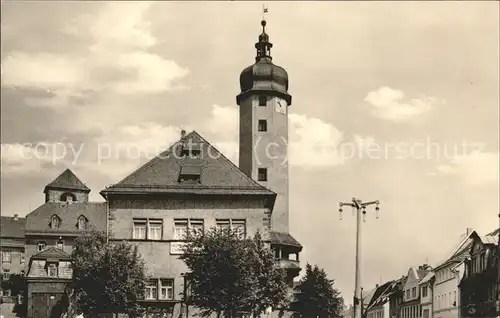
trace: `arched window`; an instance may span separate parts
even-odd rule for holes
[[[51,217],[50,226],[52,229],[59,228],[61,221],[61,219],[56,215],[54,215]]]
[[[63,202],[70,202],[77,201],[76,198],[76,196],[72,193],[68,192],[61,194],[60,201]]]
[[[80,215],[77,220],[77,228],[80,229],[86,229],[87,227],[88,221],[86,217],[82,215]]]

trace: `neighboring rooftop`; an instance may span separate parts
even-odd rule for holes
[[[21,218],[16,215],[14,216],[0,216],[0,237],[5,238],[17,238],[24,239],[24,233],[26,220],[25,218]]]
[[[78,190],[86,192],[90,192],[90,189],[72,172],[69,168],[62,172],[59,176],[46,186],[44,192],[46,193],[48,189],[76,190]]]
[[[77,226],[78,218],[83,215],[86,219],[90,227],[94,227],[100,230],[105,230],[106,224],[107,202],[75,202],[71,203],[63,202],[47,202],[42,205],[27,215],[25,228],[26,234],[41,233],[73,233],[78,231]],[[53,215],[57,215],[60,220],[59,227],[54,229],[50,228],[49,224]]]

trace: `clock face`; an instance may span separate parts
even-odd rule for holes
[[[287,108],[286,101],[282,100],[284,99],[276,98],[275,103],[275,111],[282,114],[286,114]]]

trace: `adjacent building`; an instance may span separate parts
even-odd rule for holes
[[[433,314],[433,286],[435,278],[434,273],[430,270],[418,284],[418,287],[420,295],[420,303],[422,315],[421,314],[422,318],[432,318]]]
[[[431,268],[426,264],[422,265],[417,268],[413,267],[409,269],[407,277],[403,289],[403,303],[401,304],[400,311],[401,318],[411,318],[422,317],[421,290],[419,285],[427,275],[431,272]]]
[[[390,318],[390,308],[389,295],[392,289],[395,282],[393,281],[389,281],[380,286],[376,284],[376,289],[374,294],[371,300],[366,309],[366,318]]]
[[[26,222],[25,218],[20,218],[16,213],[13,217],[3,216],[0,217],[0,241],[1,263],[1,270],[2,280],[9,280],[12,274],[24,274],[25,262],[25,249],[24,245],[25,241],[24,233],[25,223]],[[10,296],[10,290],[2,290],[2,295],[8,297]]]
[[[472,240],[471,236],[474,230],[468,228],[464,234],[460,238],[458,242],[454,247],[450,254],[446,256],[446,259],[438,264],[434,269],[434,273],[435,277],[434,284],[433,314],[434,318],[456,318],[460,317],[460,290],[458,287],[463,276],[465,268],[464,260],[469,256]]]
[[[472,245],[470,249],[470,257],[465,262],[465,273],[459,285],[460,291],[461,304],[460,308],[462,317],[499,317],[500,313],[497,307],[498,287],[497,281],[498,269],[498,241],[499,229],[481,237],[474,231],[471,236],[472,240]]]
[[[24,232],[24,243],[27,262],[25,266],[27,285],[27,300],[28,318],[36,318],[53,317],[63,309],[65,285],[72,279],[72,273],[70,265],[74,241],[80,234],[93,228],[105,233],[107,226],[107,202],[89,202],[88,195],[90,191],[71,170],[67,169],[54,180],[46,186],[44,190],[46,202],[31,212],[26,216]]]

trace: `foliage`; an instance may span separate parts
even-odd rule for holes
[[[294,317],[316,317],[323,318],[340,317],[343,306],[343,299],[340,294],[340,293],[334,286],[334,280],[329,280],[324,269],[320,269],[316,264],[313,268],[310,264],[306,264],[306,274],[299,283],[296,288],[296,298],[290,307],[294,312]]]
[[[126,242],[114,243],[107,243],[105,233],[93,230],[80,236],[76,240],[72,256],[73,280],[67,291],[68,297],[68,314],[78,313],[90,316],[102,313],[125,313],[133,316],[141,314],[142,310],[137,301],[144,298],[145,280],[145,266],[136,246]]]
[[[184,254],[180,257],[186,264],[189,270],[189,303],[200,309],[203,316],[208,316],[213,313],[222,314],[226,317],[234,317],[241,312],[252,313],[257,317],[268,307],[278,307],[284,305],[287,295],[287,287],[283,270],[277,267],[270,249],[265,244],[258,232],[252,239],[241,239],[235,231],[212,229],[213,230],[188,236],[189,243],[184,246]]]
[[[1,288],[4,290],[10,290],[13,297],[23,293],[26,289],[26,280],[24,276],[20,274],[12,274],[8,280],[3,280],[2,278],[1,284]]]

